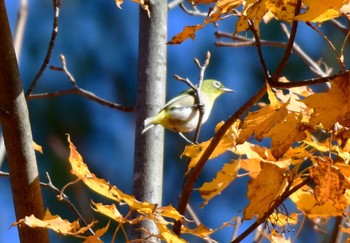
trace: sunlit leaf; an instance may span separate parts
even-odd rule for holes
[[[285,174],[286,170],[275,165],[270,163],[263,163],[262,161],[261,167],[262,169],[259,175],[248,183],[248,188],[247,197],[250,201],[249,205],[244,209],[243,219],[251,219],[255,216],[257,217],[257,221],[260,222],[264,216],[270,209],[276,199],[284,192],[288,185],[288,179]]]
[[[204,201],[201,206],[202,207],[206,205],[212,198],[219,194],[237,178],[238,171],[240,167],[240,160],[236,160],[225,164],[223,168],[219,171],[214,179],[210,182],[205,182],[199,189],[201,195],[204,200]]]
[[[337,122],[341,125],[349,127],[350,125],[350,90],[349,73],[346,73],[346,75],[340,76],[332,80],[331,84],[331,88],[329,91],[322,93],[314,94],[308,97],[303,101],[306,105],[314,110],[311,116],[310,123],[312,125],[317,125],[321,124],[327,130],[332,129]]]
[[[69,161],[72,167],[71,173],[75,175],[83,181],[89,188],[105,197],[109,198],[118,202],[123,202],[130,206],[130,208],[138,211],[138,212],[147,214],[152,213],[155,209],[157,205],[146,202],[141,202],[136,200],[134,196],[124,193],[115,186],[109,183],[103,179],[97,178],[94,174],[90,172],[87,166],[83,161],[83,159],[72,142],[70,141],[70,137],[68,134],[68,139],[70,150]]]
[[[332,162],[327,158],[329,157],[324,157],[324,159],[319,159],[316,165],[310,168],[310,176],[314,179],[315,183],[315,187],[314,191],[316,200],[318,205],[322,205],[327,202],[331,202],[339,211],[343,210],[347,207],[348,203],[345,197],[345,193],[346,189],[350,189],[350,183],[348,179],[341,173],[339,169],[332,165]]]
[[[303,214],[312,219],[313,218],[327,218],[331,216],[342,216],[344,212],[343,210],[338,210],[330,201],[326,201],[323,205],[318,205],[313,192],[311,188],[309,186],[305,186],[301,189],[300,189],[294,193],[290,196],[290,199],[296,204],[297,208],[303,212]]]
[[[85,232],[90,228],[91,228],[94,223],[94,222],[85,227],[80,227],[79,220],[77,220],[73,222],[72,223],[65,219],[63,219],[58,215],[52,215],[49,210],[46,210],[45,216],[42,220],[37,218],[33,215],[29,216],[27,216],[23,219],[21,219],[17,222],[14,223],[13,226],[17,226],[18,224],[21,228],[21,226],[26,225],[32,228],[45,228],[50,229],[58,233],[63,235],[67,235],[86,238],[81,235]]]
[[[318,22],[322,22],[338,17],[340,14],[340,10],[344,3],[348,3],[348,1],[340,0],[303,0],[303,2],[308,8],[306,12],[299,15],[295,17],[295,19],[301,21]]]

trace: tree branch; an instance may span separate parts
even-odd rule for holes
[[[40,78],[46,69],[51,57],[52,51],[54,47],[56,38],[58,33],[58,23],[60,8],[61,4],[61,0],[53,0],[54,11],[53,22],[53,26],[50,40],[48,49],[45,57],[41,67],[25,94],[26,98],[30,96],[38,82]]]

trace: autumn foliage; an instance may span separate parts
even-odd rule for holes
[[[207,160],[218,157],[227,152],[232,153],[234,159],[227,161],[215,176],[197,188],[203,200],[201,207],[205,207],[212,199],[225,193],[225,189],[243,176],[250,177],[246,198],[250,199],[241,216],[243,220],[254,220],[250,231],[237,237],[235,241],[240,241],[260,224],[266,223],[272,228],[263,236],[272,242],[291,242],[289,236],[284,233],[284,228],[292,225],[296,226],[306,218],[313,220],[349,216],[348,209],[350,202],[350,139],[350,73],[344,69],[343,47],[347,45],[348,34],[344,39],[344,45],[338,53],[340,72],[332,76],[296,83],[278,75],[274,81],[264,69],[266,84],[264,88],[269,102],[260,101],[253,106],[244,107],[246,115],[217,124],[215,137],[197,144],[186,146],[182,155],[190,158],[186,173],[187,180],[201,171]],[[159,230],[157,237],[166,242],[185,242],[183,234],[190,234],[205,239],[218,230],[234,226],[239,215],[232,215],[232,221],[223,223],[217,229],[210,229],[203,225],[195,225],[172,205],[160,206],[147,202],[137,201],[135,197],[119,190],[117,185],[112,185],[105,180],[94,175],[83,161],[82,157],[68,136],[70,153],[69,160],[73,175],[93,191],[110,200],[108,205],[91,201],[92,209],[112,221],[118,222],[118,228],[108,230],[117,231],[124,231],[124,224],[135,224],[143,220],[152,220],[157,226]],[[190,3],[196,5],[210,5],[210,10],[203,22],[192,26],[185,26],[182,32],[171,38],[168,44],[179,44],[189,38],[194,39],[196,33],[209,24],[214,23],[229,15],[237,20],[235,34],[246,31],[251,31],[259,49],[260,25],[272,19],[295,24],[299,21],[320,23],[340,17],[346,18],[349,11],[348,1],[278,0],[246,1],[224,0],[195,0]],[[77,221],[71,223],[48,212],[42,221],[31,215],[14,224],[35,227],[47,227],[61,234],[84,238],[88,242],[100,242],[109,225],[99,226],[94,236],[87,236],[83,233],[90,227],[96,227],[95,221],[88,226],[81,227]],[[322,92],[315,92],[310,85],[328,82],[328,89]],[[284,210],[285,199],[291,201],[297,208],[294,212]],[[181,234],[174,233],[172,229],[175,222],[180,222]],[[123,215],[119,209],[122,205],[128,207],[130,213]],[[345,234],[349,234],[350,230],[344,226],[338,229]],[[137,1],[151,14],[145,1]],[[137,212],[137,217],[131,218],[131,212]],[[264,148],[262,141],[270,145]],[[121,7],[122,1],[116,1]],[[125,233],[125,241],[129,240]]]

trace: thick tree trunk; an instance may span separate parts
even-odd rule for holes
[[[134,169],[134,181],[133,192],[137,199],[154,203],[161,205],[162,201],[163,161],[164,133],[163,128],[159,127],[152,128],[144,134],[140,134],[143,128],[143,123],[146,118],[158,112],[165,102],[166,72],[166,58],[167,26],[167,1],[159,0],[148,0],[151,14],[149,18],[145,10],[140,9],[139,30],[139,53],[138,76],[137,98],[135,110],[136,114],[135,154]],[[136,230],[141,227],[146,229],[152,233],[158,233],[157,229],[151,221],[146,221],[133,227],[131,234],[133,239],[138,239],[147,237],[148,235],[144,230]]]
[[[33,214],[39,218],[43,218],[44,214],[44,209],[35,155],[33,147],[33,142],[27,106],[22,87],[20,77],[9,26],[7,16],[4,0],[0,0],[0,109],[0,118],[9,166],[10,177],[13,199],[17,220]],[[47,229],[35,229],[27,227],[22,227],[18,229],[21,242],[49,242]]]

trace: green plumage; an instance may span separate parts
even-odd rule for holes
[[[195,93],[194,89],[188,89],[172,99],[154,116],[146,119],[144,123],[144,128],[142,134],[155,125],[162,125],[163,127],[176,132],[188,132],[192,131],[196,129],[199,117],[199,110],[196,104]],[[213,105],[217,97],[227,92],[233,92],[233,90],[228,89],[223,86],[220,82],[216,80],[209,79],[203,81],[200,91],[201,100],[204,105],[204,115],[202,120],[202,124],[207,120],[211,111]]]

